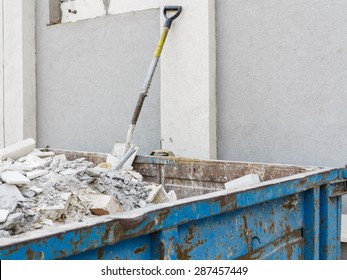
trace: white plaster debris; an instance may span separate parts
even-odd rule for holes
[[[8,199],[12,204],[14,200],[21,201],[23,201],[22,202],[26,200],[23,196],[19,190],[16,185],[5,184],[1,184],[3,185],[0,185],[0,200],[2,209],[4,209],[5,202],[1,200],[1,197]],[[10,205],[7,207],[11,207]]]
[[[226,183],[225,184],[225,189],[230,189],[238,187],[243,187],[255,184],[260,183],[260,179],[258,175],[256,174],[250,174],[245,176],[244,176]]]
[[[17,231],[21,231],[20,230],[18,230],[18,225],[20,228],[23,224],[24,214],[22,213],[15,213],[10,215],[9,215],[5,223],[0,224],[0,230],[3,230],[8,231],[14,229]],[[16,228],[17,226],[17,230]],[[21,233],[23,232],[19,232]]]
[[[7,184],[14,185],[21,185],[30,184],[31,182],[30,180],[19,172],[17,171],[8,171],[1,173],[1,179],[7,183]]]
[[[80,222],[99,215],[115,214],[121,211],[129,211],[133,209],[146,207],[154,204],[147,199],[152,190],[147,183],[142,181],[142,175],[136,172],[127,170],[120,170],[112,171],[112,166],[109,162],[105,168],[99,167],[83,158],[68,161],[65,155],[56,155],[46,151],[43,157],[38,150],[33,150],[27,154],[23,154],[16,160],[10,158],[0,163],[0,175],[3,180],[13,184],[0,184],[0,209],[9,212],[6,221],[0,224],[0,237],[10,236],[72,222]],[[166,192],[155,184],[151,184],[154,190]],[[16,177],[9,179],[9,174]]]
[[[162,185],[156,186],[157,185],[153,185],[149,187],[150,193],[147,199],[147,201],[155,204],[159,204],[167,202],[170,202],[170,199],[166,191],[163,187]]]
[[[94,195],[91,208],[90,209],[93,214],[100,216],[111,214],[115,214],[119,212],[122,212],[123,210],[120,204],[114,197],[107,195]]]
[[[66,212],[70,202],[72,194],[70,193],[62,193],[60,196],[56,197],[56,201],[54,205],[46,204],[39,208],[39,211],[45,218],[50,219],[54,221],[61,218],[62,215]]]
[[[40,158],[43,158],[52,157],[56,154],[53,152],[44,152],[37,149],[35,149],[31,154]]]
[[[33,179],[47,175],[50,172],[47,170],[34,170],[36,171],[28,172],[26,174],[27,178],[31,180]]]
[[[23,158],[24,159],[23,164],[29,166],[33,169],[42,169],[48,166],[50,163],[45,160],[38,157],[32,154],[30,154]]]
[[[6,222],[7,218],[9,214],[9,210],[5,209],[0,209],[0,223],[2,223]]]
[[[0,161],[4,161],[8,158],[10,158],[16,160],[32,152],[35,147],[36,143],[34,139],[30,138],[25,140],[9,146],[4,149],[3,148],[0,152]]]
[[[37,186],[34,186],[30,187],[29,191],[30,190],[36,193],[37,194],[39,194],[43,192],[43,189],[41,188],[35,187]]]
[[[170,201],[177,201],[177,196],[174,190],[172,190],[168,193],[168,197]]]

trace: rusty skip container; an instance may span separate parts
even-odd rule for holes
[[[0,259],[152,259],[325,259],[338,259],[340,255],[341,197],[347,190],[346,183],[347,173],[344,168],[317,168],[282,165],[220,161],[209,161],[195,160],[172,157],[137,157],[134,167],[144,176],[144,180],[163,184],[168,191],[174,189],[179,197],[178,201],[148,207],[114,215],[96,217],[92,221],[58,226],[49,230],[39,230],[20,236],[0,239]],[[223,190],[224,183],[251,173],[257,173],[263,182],[248,187]],[[106,154],[74,152],[64,151],[69,160],[84,157],[98,164],[106,159]]]

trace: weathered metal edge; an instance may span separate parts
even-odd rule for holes
[[[271,200],[296,193],[301,192],[314,187],[317,183],[317,178],[314,178],[312,184],[301,184],[303,179],[308,179],[313,176],[322,174],[322,178],[319,180],[321,184],[327,183],[329,180],[333,180],[338,178],[339,169],[333,168],[325,168],[319,170],[303,173],[269,181],[242,188],[236,188],[232,190],[224,190],[185,199],[180,200],[176,202],[172,202],[148,207],[144,209],[138,209],[115,215],[111,215],[100,217],[96,217],[89,221],[85,222],[68,224],[59,226],[53,229],[45,230],[38,230],[29,234],[25,234],[21,236],[9,238],[2,238],[0,248],[3,249],[9,246],[28,243],[34,240],[40,239],[42,240],[53,236],[62,234],[77,230],[81,230],[107,223],[121,222],[134,220],[141,221],[146,220],[146,216],[156,213],[160,214],[162,212],[172,211],[178,208],[189,204],[202,202],[206,203],[210,202],[212,203],[229,204],[228,207],[222,207],[215,213],[211,213],[208,216],[216,215],[221,213],[256,204],[270,200],[264,196],[264,199],[258,200],[254,203],[248,199],[245,203],[241,196],[245,193],[249,194],[250,191],[254,192],[259,192],[267,188],[274,188],[283,187],[283,183],[288,186],[293,184],[297,190],[292,191],[282,192],[275,196],[271,195]],[[329,175],[336,170],[336,174],[325,180],[325,176]],[[153,228],[152,232],[161,230],[161,226]],[[195,219],[191,217],[183,222],[188,222]],[[117,240],[117,242],[131,237],[125,237]],[[169,226],[176,226],[175,223]],[[105,245],[111,245],[107,243]],[[136,237],[137,235],[132,236]]]

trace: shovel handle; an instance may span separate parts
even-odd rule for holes
[[[164,18],[165,16],[166,20],[164,26],[170,29],[173,21],[181,14],[182,10],[182,6],[165,6],[163,10]],[[170,17],[169,17],[167,13],[168,11],[172,11],[176,12],[175,14]]]

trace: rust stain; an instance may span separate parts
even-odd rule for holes
[[[104,248],[102,248],[98,249],[98,251],[97,256],[98,260],[103,260],[104,254]]]
[[[231,206],[230,209],[236,208],[236,195],[234,194],[230,194],[228,195],[224,195],[226,196],[216,198],[219,202],[220,207],[221,209],[225,209],[226,207]]]
[[[163,241],[160,241],[159,244],[158,248],[159,258],[160,260],[164,260],[165,258],[165,245]]]
[[[251,235],[251,231],[249,230],[247,217],[246,214],[244,214],[242,215],[243,225],[242,229],[243,233],[243,236],[245,239],[247,245],[247,249],[249,253],[252,249],[252,243],[251,245],[252,240]]]
[[[31,249],[29,248],[26,252],[26,258],[29,260],[40,260],[44,259],[44,253],[42,252],[35,252]]]
[[[296,231],[285,234],[284,236],[277,240],[265,246],[254,251],[248,253],[236,259],[239,260],[255,260],[267,258],[271,255],[271,253],[281,248],[285,249],[286,258],[289,260],[293,259],[294,249],[298,244],[302,244],[303,243],[303,239],[302,239],[300,230],[296,230]],[[272,247],[275,249],[267,251],[266,253],[266,248],[270,248]],[[299,259],[303,257],[300,253],[299,256],[298,254]]]
[[[147,250],[148,246],[146,243],[143,247],[138,248],[135,250],[134,251],[135,254],[139,254],[145,252]]]
[[[275,225],[273,221],[271,221],[270,226],[268,228],[270,233],[274,233],[275,229]]]
[[[251,252],[250,252],[246,254],[245,255],[238,258],[235,259],[237,260],[257,260],[262,259],[260,258],[264,255],[265,249],[266,248],[261,248],[255,251]]]
[[[34,260],[35,255],[36,255],[34,251],[29,248],[26,253],[26,256],[28,260]]]
[[[169,238],[169,244],[170,244],[168,248],[167,249],[167,256],[165,256],[164,253],[162,259],[169,260],[172,254],[173,255],[175,252],[176,245],[174,241],[175,241],[173,236]],[[163,244],[163,248],[165,248],[165,244]]]
[[[185,243],[187,248],[183,249],[181,245],[178,246],[178,253],[177,253],[179,261],[180,260],[187,260],[191,259],[190,253],[196,248],[204,243],[198,236],[197,240],[195,244],[193,244],[193,240],[195,236],[196,224],[195,225],[188,228],[188,234],[186,238]]]
[[[161,226],[163,221],[170,215],[171,211],[171,209],[165,209],[161,211],[160,211],[158,215],[159,219],[158,220],[158,225]]]
[[[296,209],[296,207],[298,204],[298,194],[293,195],[289,196],[288,201],[287,201],[280,207],[282,208],[292,210]]]

